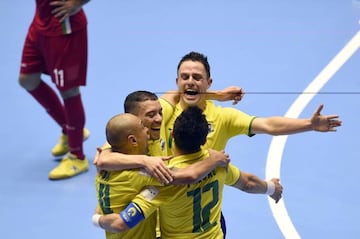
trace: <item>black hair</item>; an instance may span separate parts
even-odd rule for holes
[[[204,114],[203,114],[201,109],[196,106],[191,106],[186,109],[179,115],[175,121],[174,126],[173,133],[174,141],[176,145],[182,152],[187,154],[196,152],[200,150],[201,146],[205,144],[208,131],[208,123]]]
[[[197,61],[202,63],[205,69],[208,76],[209,78],[211,75],[210,70],[210,66],[207,58],[204,54],[192,51],[181,58],[180,62],[179,62],[177,67],[177,71],[179,71],[179,69],[182,63],[189,60],[193,61]]]
[[[152,100],[153,101],[158,100],[158,96],[154,93],[148,91],[140,90],[141,91],[136,91],[129,94],[126,98],[124,102],[124,112],[127,113],[133,113],[133,115],[136,109],[137,109],[138,103],[143,102],[148,100]]]

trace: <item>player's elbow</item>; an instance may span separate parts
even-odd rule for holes
[[[117,168],[109,161],[102,159],[97,159],[95,163],[94,161],[94,164],[96,167],[98,171],[105,170],[114,171],[112,170],[117,170]]]
[[[242,191],[249,193],[251,193],[255,191],[257,187],[256,178],[257,178],[256,176],[249,173],[243,172],[242,171],[241,176],[237,182],[234,186]]]
[[[192,184],[197,182],[201,179],[199,175],[187,175],[184,179],[184,184]]]
[[[195,183],[200,180],[196,177],[192,175],[188,175],[188,176],[177,177],[175,176],[173,181],[169,184],[176,185],[191,184]]]

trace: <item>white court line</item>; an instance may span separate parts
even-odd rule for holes
[[[345,46],[317,76],[308,86],[303,92],[311,92],[318,93],[321,89],[342,66],[360,47],[360,30],[355,35]],[[283,151],[288,136],[274,136],[270,145],[267,159],[266,170],[266,179],[270,179],[276,177],[280,178],[280,170]],[[277,205],[270,197],[269,199],[269,203],[274,217],[282,233],[285,238],[294,239],[301,238],[293,224],[288,214],[285,206],[284,199],[280,200]],[[285,116],[286,117],[297,118],[303,110],[316,94],[301,94],[291,106]]]

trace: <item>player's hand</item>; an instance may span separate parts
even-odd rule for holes
[[[230,161],[230,159],[229,154],[226,154],[224,150],[220,151],[215,150],[211,149],[208,149],[210,156],[210,158],[216,161],[216,165],[219,167],[223,167],[223,168],[227,169],[228,165]]]
[[[50,5],[55,7],[52,11],[52,15],[53,13],[56,18],[59,18],[59,21],[62,22],[68,17],[77,13],[81,9],[82,5],[82,1],[80,0],[68,0],[66,1],[52,1],[51,0]]]
[[[168,184],[173,181],[173,176],[171,170],[165,165],[164,161],[172,158],[171,156],[165,157],[161,157],[149,156],[147,160],[144,160],[144,167],[147,172],[164,184]]]
[[[327,115],[325,116],[321,115],[321,111],[325,105],[321,104],[314,113],[311,118],[312,129],[316,131],[325,132],[330,132],[328,131],[334,132],[338,129],[336,128],[342,125],[342,121],[337,118],[339,118],[338,115]]]
[[[95,156],[94,155],[93,165],[95,165],[98,173],[102,172],[100,171],[102,170],[98,167],[99,159],[101,157],[99,157],[102,151],[102,148],[98,147],[97,146],[97,150]]]
[[[241,101],[245,94],[244,90],[240,87],[236,86],[232,86],[225,88],[218,92],[217,99],[219,101],[233,101],[233,103],[231,104],[235,105],[240,101]]]
[[[281,184],[280,185],[280,180],[278,178],[274,178],[270,180],[275,184],[275,192],[271,195],[269,196],[276,201],[275,202],[275,203],[279,203],[278,202],[282,197],[283,188]]]

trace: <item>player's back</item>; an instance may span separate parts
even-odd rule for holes
[[[219,238],[223,238],[223,234],[221,230],[220,219],[221,212],[222,192],[226,176],[226,172],[224,168],[218,168],[211,172],[203,179],[197,183],[184,186],[175,186],[171,188],[172,192],[166,192],[173,195],[170,200],[168,200],[160,206],[160,222],[162,239],[173,238],[179,239],[182,238],[186,239],[195,238],[200,239]],[[190,159],[187,155],[176,157],[172,160],[171,165],[179,168],[183,168],[197,161],[202,160],[208,156],[202,152],[192,154]]]
[[[96,182],[97,196],[100,208],[103,214],[118,213],[122,211],[128,204],[134,196],[138,194],[151,176],[144,171],[135,169],[133,170],[126,170],[114,172],[110,172],[104,171],[96,176]],[[122,233],[114,233],[106,232],[106,239],[154,239],[155,237],[156,217],[156,213],[154,213],[134,227],[134,230],[130,230]]]

